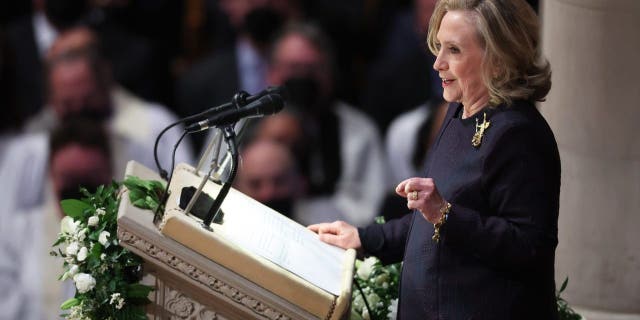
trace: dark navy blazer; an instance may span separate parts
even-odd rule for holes
[[[439,135],[429,154],[424,176],[433,178],[441,195],[453,205],[441,230],[442,236],[439,244],[432,240],[434,227],[417,211],[382,225],[374,225],[359,229],[364,251],[379,257],[387,264],[403,260],[398,319],[556,319],[554,270],[560,183],[560,160],[554,136],[547,123],[532,103],[517,100],[511,107],[486,108],[468,119],[461,119],[462,105],[455,103],[451,104]],[[485,113],[490,125],[485,131],[480,147],[473,147],[471,141],[476,131],[476,117],[481,124]]]

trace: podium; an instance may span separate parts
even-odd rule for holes
[[[320,242],[312,232],[234,189],[230,191],[222,206],[224,217],[222,224],[211,224],[212,231],[202,227],[201,220],[186,213],[178,207],[178,197],[183,186],[198,186],[201,179],[192,167],[180,163],[174,171],[163,220],[159,225],[153,224],[153,212],[134,207],[124,192],[118,212],[118,236],[120,244],[138,255],[144,260],[144,283],[156,287],[150,297],[153,303],[146,309],[150,319],[342,319],[348,319],[355,257],[355,250],[343,250]],[[147,180],[161,180],[157,173],[132,160],[127,166],[125,175],[132,175]],[[204,187],[204,193],[215,196],[220,187],[210,180]]]

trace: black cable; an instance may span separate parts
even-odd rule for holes
[[[154,149],[154,158],[158,171],[160,175],[163,179],[168,180],[168,175],[167,171],[163,169],[158,158],[158,152],[157,152],[160,139],[167,131],[177,125],[196,120],[205,116],[211,111],[207,110],[202,112],[195,115],[189,116],[181,119],[171,124],[162,130],[155,140]]]
[[[354,278],[354,282],[357,288],[362,296],[364,302],[368,312],[371,320],[375,320],[375,318],[372,312],[365,295],[364,294],[364,293],[356,278]]]
[[[161,204],[166,204],[168,197],[168,192],[173,174],[175,162],[176,153],[177,149],[184,138],[188,132],[185,130],[179,139],[174,145],[172,155],[171,170],[171,174],[167,178],[163,178],[168,181],[161,199]],[[154,215],[154,222],[158,222],[159,218],[161,217],[160,210],[163,206],[159,205]],[[157,161],[157,154],[154,154],[156,160],[158,166],[159,164]],[[157,140],[156,141],[156,147],[157,145]],[[165,173],[166,175],[166,170]]]

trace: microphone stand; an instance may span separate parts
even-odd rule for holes
[[[210,153],[212,153],[212,158],[209,171],[202,179],[200,184],[193,195],[185,208],[184,213],[188,214],[192,209],[200,195],[207,181],[215,170],[221,167],[219,160],[219,155],[222,144],[222,140],[221,131],[224,132],[224,137],[231,154],[232,167],[232,171],[235,171],[235,167],[238,160],[237,151],[237,147],[235,139],[236,135],[234,129],[235,124],[226,126],[223,130],[217,130],[200,159],[195,171],[196,176],[200,176],[200,171]],[[206,229],[211,230],[209,225],[217,216],[221,204],[229,190],[231,184],[235,177],[235,172],[228,177],[228,183],[224,184],[213,204],[211,209],[207,215],[203,225]],[[247,104],[248,93],[244,91],[240,91],[233,96],[232,103],[236,108],[240,108]],[[244,129],[245,120],[243,119],[240,130]],[[222,177],[216,177],[217,182]],[[225,185],[227,190],[223,192]],[[222,167],[227,165],[223,162]]]
[[[229,125],[224,127],[223,131],[225,140],[228,146],[231,157],[231,170],[226,182],[222,186],[210,209],[202,223],[202,227],[207,230],[213,231],[210,225],[211,223],[219,213],[222,202],[226,197],[230,189],[237,172],[237,167],[239,155],[238,152],[235,138],[236,136],[233,125]]]

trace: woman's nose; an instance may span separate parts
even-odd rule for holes
[[[435,60],[433,65],[433,69],[437,71],[444,70],[446,69],[446,63],[443,59],[441,54],[440,53],[436,56],[436,60]]]

